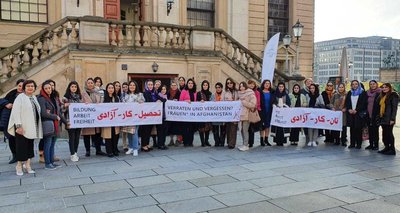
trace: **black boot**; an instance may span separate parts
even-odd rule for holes
[[[204,147],[206,146],[205,141],[205,133],[203,132],[199,132],[199,134],[201,142],[201,146]]]
[[[264,139],[264,143],[268,146],[273,146],[269,143],[268,138],[269,137],[265,137]]]
[[[385,148],[377,152],[383,154],[388,151],[389,151],[389,147],[385,146]]]
[[[250,131],[249,132],[249,142],[248,143],[250,148],[253,147],[254,141],[254,132]]]
[[[263,137],[260,137],[260,144],[261,146],[265,146],[264,139]]]
[[[374,141],[372,150],[379,150],[379,141]]]
[[[9,160],[9,164],[13,164],[17,162],[16,155],[14,154],[12,154],[12,157],[10,161]]]

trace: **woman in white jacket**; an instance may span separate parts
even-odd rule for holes
[[[241,101],[242,107],[240,118],[241,129],[241,133],[243,141],[243,145],[237,148],[241,151],[247,151],[249,148],[248,144],[249,140],[249,133],[248,131],[250,123],[249,120],[249,111],[251,110],[255,110],[257,102],[257,100],[255,94],[253,90],[248,88],[246,82],[241,82],[239,85],[239,93],[238,91],[239,100]]]
[[[42,126],[40,112],[40,106],[34,93],[37,87],[36,83],[32,80],[26,80],[23,84],[23,91],[25,92],[18,95],[14,102],[8,126],[8,133],[16,138],[16,156],[17,160],[16,173],[19,177],[23,175],[23,167],[27,173],[32,174],[36,173],[32,169],[30,164],[31,160],[30,159],[34,157],[34,139],[38,139],[42,138]],[[24,167],[22,164],[22,162],[25,162]]]
[[[306,97],[307,97],[308,102],[308,106],[311,108],[325,108],[325,104],[322,95],[320,95],[318,86],[315,84],[311,84],[309,88],[309,92]],[[308,130],[308,134],[307,139],[309,140],[306,140],[308,146],[317,146],[318,144],[316,140],[317,140],[318,136],[318,129],[309,128]]]

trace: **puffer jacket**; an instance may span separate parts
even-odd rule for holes
[[[396,122],[396,117],[398,108],[399,100],[399,95],[395,92],[393,92],[386,98],[385,103],[385,111],[382,118],[379,115],[379,108],[381,107],[378,107],[378,117],[380,117],[379,122],[382,125],[390,125],[390,121],[392,121]],[[379,96],[377,102],[379,105],[381,98],[381,96]]]
[[[239,91],[238,94],[239,100],[241,101],[242,107],[240,118],[241,121],[248,121],[249,119],[249,111],[255,109],[257,106],[257,100],[254,91],[250,89],[248,89],[244,91]]]

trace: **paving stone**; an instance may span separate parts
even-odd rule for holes
[[[160,176],[153,176],[145,177],[141,178],[129,179],[127,181],[132,187],[145,186],[158,184],[172,182],[172,180],[163,175],[158,175]]]
[[[207,211],[211,210],[225,207],[226,206],[212,198],[208,197],[203,197],[205,198],[198,198],[190,200],[186,200],[182,201],[168,203],[159,205],[165,212],[170,213],[187,213]]]
[[[138,208],[125,210],[113,212],[116,213],[130,213],[134,212],[135,213],[164,213],[163,209],[162,211],[158,206],[146,206],[148,207],[144,207]]]
[[[128,173],[111,174],[109,175],[96,176],[92,177],[92,180],[96,183],[106,182],[113,181],[129,179],[142,177],[153,176],[157,174],[154,171],[150,170],[143,170],[141,171],[136,171]]]
[[[27,199],[27,193],[18,193],[20,194],[4,195],[0,196],[0,206],[4,206],[20,204],[25,203]]]
[[[343,201],[347,203],[355,203],[364,201],[369,200],[376,199],[380,198],[380,196],[361,190],[355,188],[350,186],[338,188],[323,191],[319,192],[335,199]]]
[[[81,195],[83,194],[81,189],[77,186],[75,186],[71,187],[59,188],[53,189],[49,189],[34,191],[28,192],[28,196],[30,200],[40,200],[46,198],[59,198],[73,196]]]
[[[330,177],[343,174],[356,172],[360,170],[358,170],[354,168],[348,167],[336,167],[332,168],[324,169],[320,170],[316,170],[308,172],[301,173],[287,174],[285,176],[292,179],[299,181],[305,181],[319,178]]]
[[[165,183],[163,184],[158,184],[147,186],[134,187],[133,190],[138,196],[151,194],[155,194],[165,192],[178,191],[193,188],[197,187],[186,181],[180,181],[178,182]]]
[[[313,179],[309,181],[311,184],[320,186],[323,188],[332,188],[341,187],[349,185],[352,185],[365,182],[372,181],[373,179],[361,176],[354,173],[351,174],[337,175],[338,176],[320,178],[316,179]]]
[[[245,168],[241,166],[230,166],[226,167],[223,167],[207,169],[203,169],[204,172],[212,176],[216,176],[223,175],[239,173],[248,172],[251,170]]]
[[[322,194],[314,192],[315,193],[311,193],[281,198],[275,199],[268,201],[290,212],[313,212],[340,206],[345,204],[344,202],[334,199]]]
[[[353,185],[354,187],[379,195],[384,196],[388,196],[400,193],[400,184],[395,183],[390,181],[382,180],[379,180],[375,181],[371,181],[363,183],[361,183]]]
[[[212,196],[216,199],[228,206],[234,206],[257,202],[261,201],[266,200],[269,198],[253,191],[238,191],[240,192],[235,192],[223,194]]]
[[[56,179],[44,182],[45,189],[51,189],[68,187],[73,186],[77,186],[87,184],[91,184],[94,182],[89,178],[75,178],[71,179],[67,178],[69,179]]]
[[[127,198],[136,197],[136,195],[129,189],[123,189],[121,190],[109,191],[91,194],[87,194],[78,196],[68,197],[64,198],[65,203],[67,207],[85,205],[93,203],[97,203],[106,201],[122,199]]]
[[[235,182],[222,184],[214,185],[208,187],[219,193],[227,193],[231,192],[248,190],[252,189],[259,188],[259,187],[249,182],[245,181],[238,181],[240,182]]]
[[[283,176],[272,176],[274,177],[263,178],[250,180],[248,181],[262,188],[272,186],[280,185],[290,183],[292,183],[297,182],[293,180]]]
[[[221,175],[223,176],[218,176],[208,177],[196,179],[189,180],[190,182],[198,187],[215,185],[217,184],[228,183],[237,181],[237,180],[231,177],[226,175]]]
[[[319,191],[324,189],[328,189],[330,187],[313,184],[312,184],[308,182],[294,182],[296,183],[291,183],[274,186],[255,189],[254,190],[266,196],[274,199],[277,198],[285,197],[289,196],[302,194],[311,192],[315,191]]]
[[[241,160],[235,159],[229,159],[231,160],[220,161],[209,163],[205,163],[211,167],[218,167],[235,166],[245,164],[252,163],[246,160],[240,159]]]
[[[383,212],[381,213],[392,212],[400,212],[400,206],[385,202],[382,200],[374,200],[372,201],[367,201],[349,205],[343,206],[343,208],[345,208],[349,210],[354,212],[373,213],[378,213]]]
[[[241,205],[239,206],[229,207],[221,209],[209,211],[209,213],[244,213],[242,212],[251,213],[272,212],[275,213],[286,213],[288,212],[266,201],[262,202],[254,203]]]
[[[22,204],[6,206],[0,207],[0,212],[4,212],[6,213],[10,212],[17,213],[22,213],[43,212],[52,212],[52,211],[61,209],[66,208],[62,199],[55,199],[47,198],[49,199],[41,200],[37,200],[33,202],[23,203]]]
[[[166,167],[153,169],[157,174],[165,174],[181,172],[196,170],[202,169],[206,169],[211,168],[211,167],[205,164],[197,164],[191,163],[193,164],[189,164],[181,166]]]
[[[52,213],[86,213],[86,211],[83,206],[73,206],[75,207],[70,207],[62,209],[54,210],[53,209]]]
[[[15,194],[24,192],[28,192],[38,190],[43,190],[44,188],[43,183],[39,184],[29,184],[21,186],[16,186],[4,187],[0,189],[0,195],[4,195]]]
[[[382,198],[384,201],[395,205],[400,205],[400,194],[396,194],[396,195],[389,196]]]
[[[278,168],[291,166],[293,166],[288,163],[283,163],[279,161],[269,161],[265,162],[255,163],[240,165],[243,167],[253,171],[256,171],[270,169]]]
[[[165,175],[174,181],[182,181],[186,180],[202,178],[206,177],[210,177],[211,176],[207,174],[202,171],[198,170],[193,170],[195,171],[190,171],[175,173]]]
[[[240,173],[233,174],[229,175],[239,180],[243,180],[241,181],[247,180],[263,178],[272,177],[270,176],[275,176],[279,175],[279,173],[269,170],[264,170],[262,171],[256,171],[241,173]]]
[[[363,171],[356,174],[363,176],[375,179],[384,179],[397,176],[400,176],[400,171],[395,171],[386,169],[382,169],[378,168],[380,169],[374,169]],[[397,167],[397,169],[400,169],[400,167]]]
[[[276,168],[270,170],[278,174],[286,174],[301,173],[313,171],[317,170],[318,169],[309,164],[305,165],[300,165],[284,167]]]
[[[97,203],[85,205],[85,208],[88,213],[94,212],[95,213],[112,212],[122,210],[132,210],[132,209],[141,207],[150,206],[158,204],[152,197],[148,196],[141,196],[139,197],[129,198],[125,199],[121,199],[112,201],[108,201]]]
[[[18,186],[21,184],[21,180],[19,179],[14,178],[16,179],[6,180],[1,180],[0,178],[0,188],[3,187]]]
[[[124,180],[119,180],[121,181],[114,181],[110,182],[98,183],[86,185],[82,185],[81,188],[85,195],[86,194],[90,194],[102,192],[118,190],[123,189],[128,189],[132,187]]]
[[[177,201],[186,200],[196,198],[209,196],[217,194],[216,192],[206,187],[199,187],[201,188],[196,188],[183,190],[171,192],[167,192],[155,194],[151,195],[160,203],[165,203]]]
[[[396,176],[396,177],[387,178],[386,180],[392,181],[398,183],[400,183],[400,176]]]
[[[316,212],[321,213],[351,213],[354,211],[350,211],[346,209],[345,209],[342,207],[334,207],[336,208],[327,209],[319,211]]]

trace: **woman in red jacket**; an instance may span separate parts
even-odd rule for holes
[[[185,88],[181,91],[181,95],[180,96],[179,101],[185,101],[189,103],[194,102],[197,100],[196,87],[196,85],[193,79],[188,79]],[[196,123],[194,122],[185,122],[183,130],[183,142],[185,147],[189,147],[193,146],[194,134],[196,127]]]

